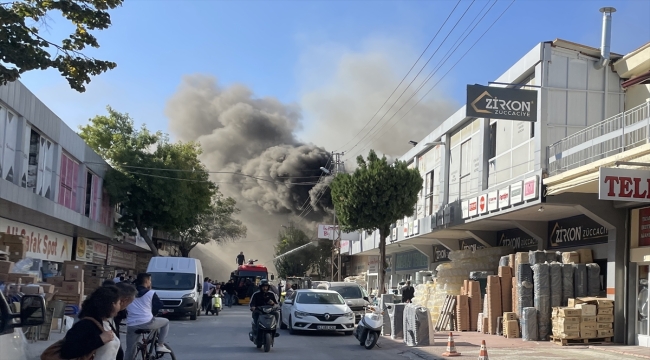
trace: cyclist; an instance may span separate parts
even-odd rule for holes
[[[250,300],[250,308],[252,312],[253,323],[257,326],[257,321],[260,315],[259,311],[255,311],[257,307],[268,305],[275,305],[279,304],[276,294],[270,291],[270,285],[267,279],[263,279],[260,283],[258,291],[253,294]],[[276,310],[272,313],[275,317],[277,323],[279,320],[279,314]],[[276,337],[279,336],[276,332]]]
[[[156,352],[161,353],[169,353],[172,351],[164,345],[165,338],[169,329],[169,319],[154,317],[163,307],[163,303],[151,288],[151,274],[145,273],[139,273],[136,279],[136,288],[138,292],[135,299],[127,308],[127,343],[126,348],[127,360],[131,360],[135,357],[136,345],[139,335],[134,332],[141,329],[154,330],[158,330],[158,343],[156,346]]]

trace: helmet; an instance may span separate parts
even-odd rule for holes
[[[260,282],[259,287],[261,288],[262,286],[266,286],[270,287],[270,283],[266,279],[262,279]]]

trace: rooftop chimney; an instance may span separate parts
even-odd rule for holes
[[[598,69],[608,65],[610,59],[611,32],[611,23],[612,13],[616,12],[616,9],[612,7],[604,7],[599,10],[602,14],[603,12],[602,28],[601,45],[600,49],[601,51],[600,60],[593,65]]]

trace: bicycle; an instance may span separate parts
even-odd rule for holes
[[[136,354],[134,360],[153,360],[165,358],[166,359],[177,360],[170,346],[166,342],[164,345],[172,352],[168,353],[160,353],[156,352],[155,348],[157,343],[158,337],[158,330],[140,329],[135,331],[135,333],[142,336],[142,340],[136,344]],[[165,357],[165,355],[169,355],[169,357]]]

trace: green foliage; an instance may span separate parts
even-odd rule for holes
[[[55,68],[69,83],[70,87],[80,92],[85,92],[85,85],[91,81],[90,76],[98,75],[116,67],[114,62],[99,60],[86,56],[82,52],[87,46],[99,48],[98,40],[89,31],[106,29],[112,25],[108,11],[121,5],[124,0],[22,0],[0,3],[0,85],[20,79],[20,74],[31,70]],[[75,28],[74,32],[58,43],[47,40],[40,35],[40,27],[46,27],[46,21],[53,12],[58,12],[64,18],[72,23]]]
[[[228,197],[224,197],[221,193],[217,193],[214,197],[209,211],[199,215],[195,220],[195,224],[187,230],[179,232],[177,235],[180,240],[179,247],[182,256],[188,257],[191,250],[199,244],[206,244],[213,241],[219,244],[230,241],[234,241],[246,236],[247,230],[246,226],[239,220],[233,218],[232,216],[240,212],[236,205],[236,201],[232,198]]]
[[[196,143],[170,143],[167,136],[159,132],[152,133],[143,126],[138,130],[129,116],[115,111],[109,107],[107,116],[97,116],[90,120],[90,124],[81,127],[80,135],[88,145],[110,163],[113,168],[108,169],[105,179],[106,187],[112,202],[121,206],[121,216],[118,222],[118,230],[125,233],[132,233],[136,228],[147,242],[155,255],[158,251],[153,243],[144,229],[153,228],[175,234],[183,232],[197,225],[199,216],[211,212],[213,208],[213,201],[218,192],[217,186],[208,179],[209,175],[198,157],[201,153],[201,147]]]
[[[291,276],[303,276],[308,273],[312,266],[317,260],[318,257],[312,246],[298,250],[295,252],[274,260],[274,264],[278,273],[279,277],[284,278]],[[275,247],[275,256],[279,256],[299,247],[310,243],[311,239],[307,236],[303,230],[292,226],[279,233],[278,243]]]
[[[407,164],[401,161],[397,161],[390,166],[385,157],[380,158],[371,149],[366,162],[361,155],[357,159],[358,166],[353,174],[340,173],[336,175],[330,186],[334,206],[343,231],[373,231],[377,229],[380,231],[380,293],[383,293],[385,254],[385,243],[390,231],[390,225],[402,218],[413,214],[423,180],[417,169],[408,169]]]

